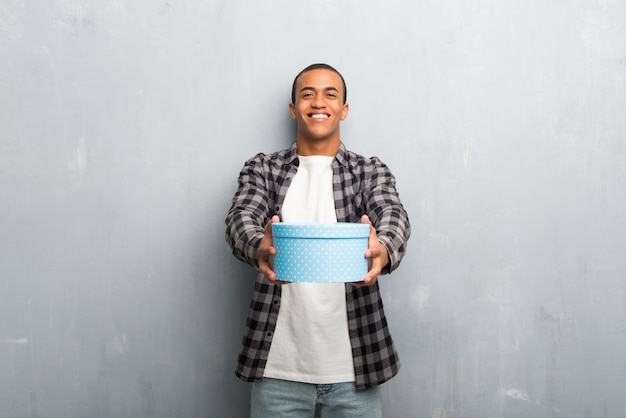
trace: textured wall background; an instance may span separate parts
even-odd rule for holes
[[[253,271],[232,258],[223,239],[223,222],[242,162],[253,154],[288,147],[296,132],[287,112],[292,78],[307,64],[322,61],[337,67],[347,79],[351,112],[342,129],[345,145],[364,155],[378,155],[392,168],[414,228],[406,260],[397,272],[381,281],[391,327],[404,365],[399,376],[383,387],[385,417],[626,417],[626,365],[626,3],[621,1],[391,1],[335,0],[247,2],[243,1],[1,0],[0,11],[0,417],[244,417],[248,408],[247,386],[234,378],[233,370],[252,286]]]

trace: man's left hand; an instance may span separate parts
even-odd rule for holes
[[[371,286],[375,284],[379,275],[381,274],[382,270],[389,262],[389,258],[387,250],[385,246],[381,244],[377,237],[376,231],[367,215],[363,215],[361,218],[361,222],[366,223],[370,225],[370,234],[368,240],[368,248],[365,253],[365,256],[368,260],[368,265],[369,271],[365,276],[363,282],[358,282],[352,283],[356,286]]]

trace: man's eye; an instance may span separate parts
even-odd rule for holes
[[[332,98],[336,97],[336,94],[334,93],[328,93],[327,95],[328,97],[332,97]]]

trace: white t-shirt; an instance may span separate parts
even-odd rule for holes
[[[282,286],[281,304],[273,339],[263,377],[318,384],[327,384],[355,381],[351,346],[348,328],[344,283],[290,283]],[[284,200],[281,221],[292,223],[336,223],[332,181],[332,164],[334,157],[324,156],[299,156],[299,167]]]

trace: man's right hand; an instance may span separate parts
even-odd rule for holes
[[[275,272],[273,270],[273,257],[276,253],[276,249],[273,245],[273,238],[271,225],[276,222],[280,222],[279,217],[275,214],[264,228],[264,235],[259,246],[258,253],[258,270],[267,277],[271,284],[283,284],[287,282],[277,281]]]

